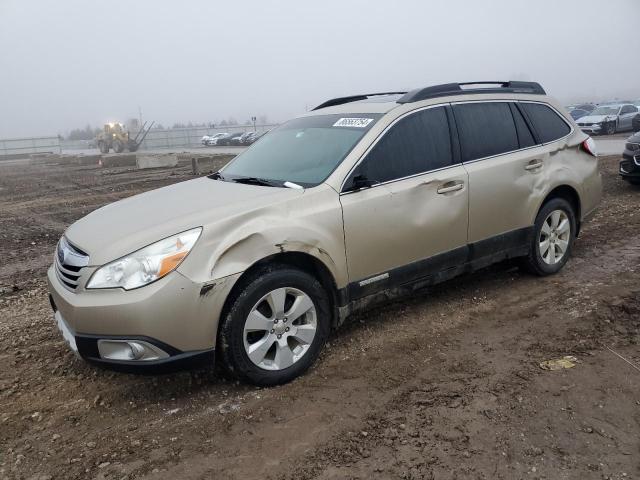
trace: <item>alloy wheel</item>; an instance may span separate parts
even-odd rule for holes
[[[265,295],[254,305],[245,321],[243,337],[245,351],[250,360],[259,367],[266,370],[284,370],[298,361],[306,354],[314,339],[318,326],[316,308],[310,297],[301,290],[289,287],[284,287],[273,290]]]
[[[547,217],[542,225],[538,241],[540,255],[544,262],[550,265],[558,264],[565,256],[569,246],[571,231],[571,223],[566,213],[562,210],[553,210]]]

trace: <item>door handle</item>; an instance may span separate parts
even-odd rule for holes
[[[439,194],[443,194],[461,190],[464,188],[464,183],[460,182],[458,183],[448,182],[450,183],[445,183],[444,185],[437,189],[437,193]]]
[[[542,160],[533,160],[525,166],[525,170],[530,171],[538,169],[543,167],[544,163]]]

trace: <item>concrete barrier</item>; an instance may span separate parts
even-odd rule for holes
[[[99,165],[99,164],[102,159],[102,155],[98,154],[91,154],[89,155],[79,155],[75,156],[74,163],[81,166],[95,166]]]
[[[178,159],[176,155],[170,154],[159,154],[155,155],[151,154],[137,154],[136,159],[137,169],[159,168],[163,168],[174,167],[178,164]]]
[[[206,173],[212,173],[220,169],[236,156],[232,154],[210,154],[206,155],[200,154],[193,154],[186,153],[178,155],[178,160],[182,161],[186,161],[190,163],[192,167],[192,172],[194,175],[198,175]]]
[[[136,166],[136,154],[130,153],[124,153],[122,154],[111,154],[103,155],[99,163],[100,166],[108,168],[113,167],[117,167]]]

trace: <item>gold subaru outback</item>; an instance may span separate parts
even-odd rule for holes
[[[273,130],[214,175],[154,190],[100,208],[70,226],[60,241],[48,277],[51,302],[60,331],[73,350],[88,361],[123,369],[145,370],[205,361],[213,365],[214,353],[231,374],[258,385],[278,385],[299,376],[315,362],[331,330],[354,311],[391,296],[400,295],[509,258],[518,258],[524,268],[537,275],[555,274],[566,264],[582,225],[591,215],[601,199],[601,184],[593,141],[581,131],[561,106],[536,83],[512,81],[501,83],[445,84],[411,91],[351,96],[329,100],[308,113]]]

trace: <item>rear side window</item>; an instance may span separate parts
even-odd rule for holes
[[[568,124],[552,109],[547,105],[531,103],[520,103],[520,106],[523,107],[539,137],[540,142],[545,143],[559,139],[569,134],[571,130]]]
[[[520,148],[525,148],[530,147],[536,145],[535,140],[523,116],[515,104],[511,104],[513,116],[516,126],[518,139]]]
[[[519,148],[518,138],[513,116],[508,103],[504,102],[496,103],[481,103],[458,104],[453,106],[461,145],[462,161],[469,161],[513,151]]]
[[[397,122],[378,142],[356,170],[353,175],[365,175],[371,182],[385,182],[445,167],[452,164],[452,151],[449,127],[446,112],[443,106],[420,111],[410,115]]]

